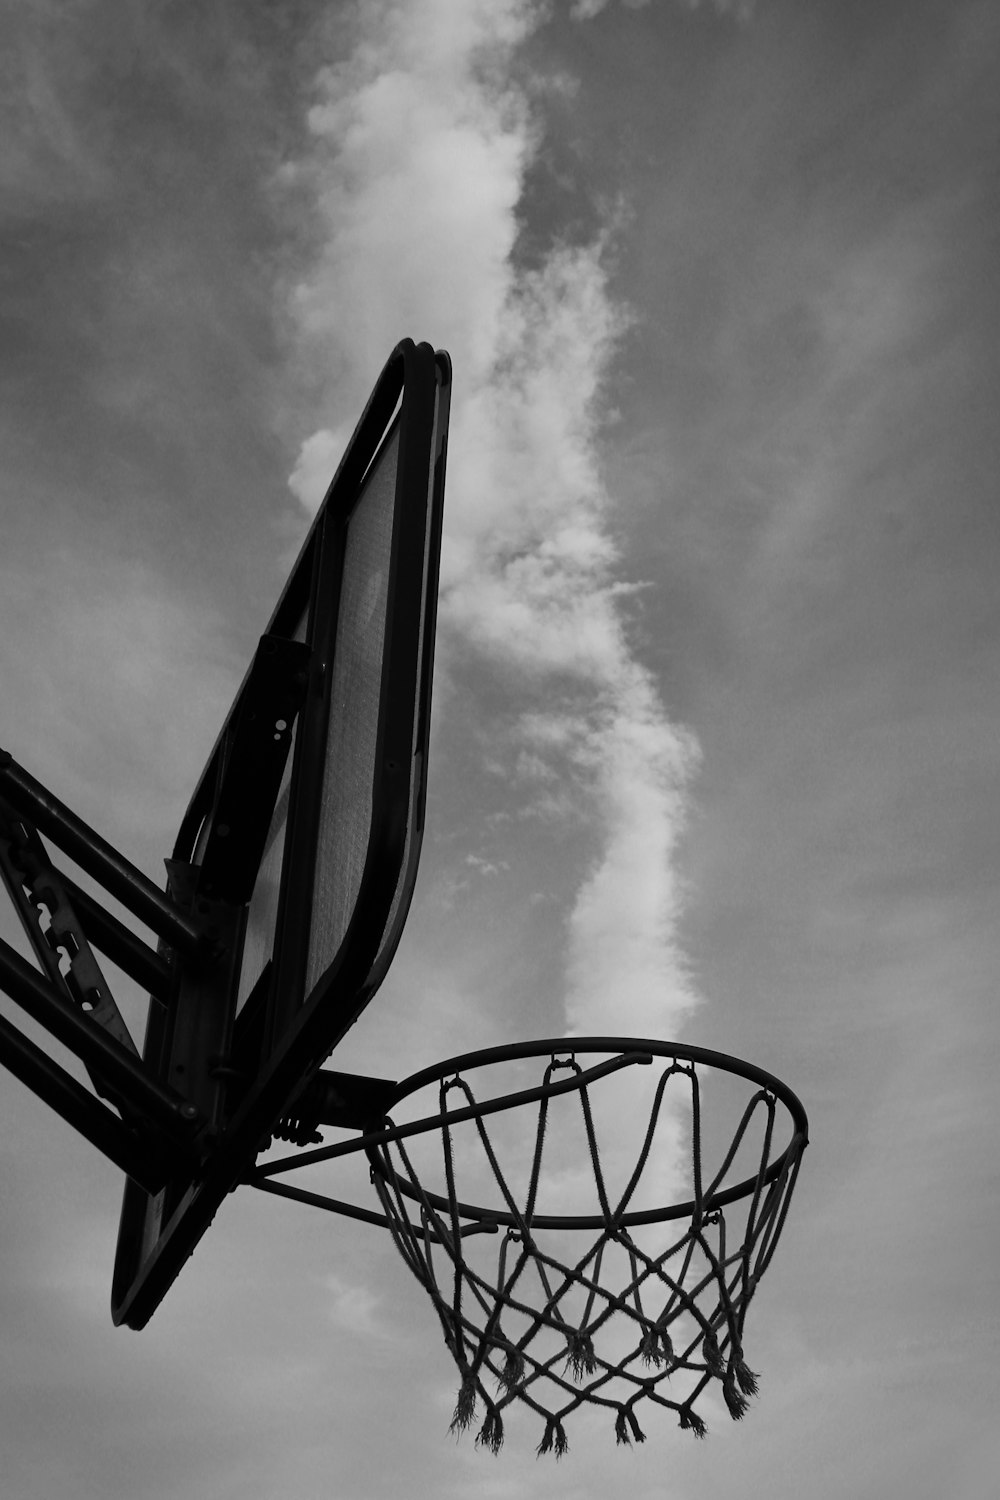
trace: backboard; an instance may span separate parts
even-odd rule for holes
[[[376,383],[183,818],[168,869],[168,896],[206,927],[215,945],[207,961],[177,962],[171,995],[151,999],[143,1059],[150,1075],[190,1099],[209,1123],[203,1159],[151,1193],[130,1178],[124,1196],[112,1295],[114,1323],[140,1328],[147,1322],[229,1191],[248,1174],[259,1151],[379,986],[397,946],[411,897],[421,840],[450,382],[448,356],[407,340],[397,347]]]

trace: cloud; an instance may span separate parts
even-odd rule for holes
[[[335,431],[320,429],[302,443],[298,459],[288,482],[293,493],[307,511],[314,513],[318,509],[330,480],[351,436],[351,428],[344,426]]]
[[[530,30],[529,9],[513,0],[462,4],[452,0],[419,0],[414,5],[387,4],[367,10],[351,56],[318,74],[317,101],[308,116],[315,146],[309,157],[290,166],[287,174],[311,184],[325,238],[313,271],[296,289],[293,310],[301,333],[327,370],[333,349],[340,369],[328,393],[352,410],[402,332],[445,334],[464,380],[482,378],[494,359],[509,283],[508,259],[518,231],[514,214],[532,138],[524,98],[504,82],[497,65]]]
[[[109,179],[92,138],[100,129],[81,127],[79,105],[90,83],[92,44],[81,21],[78,7],[56,6],[44,0],[29,6],[8,7],[5,17],[5,51],[4,86],[0,100],[0,183],[3,189],[5,215],[35,210],[44,203],[86,201],[105,192]]]
[[[392,1331],[381,1326],[378,1316],[381,1298],[375,1295],[367,1285],[350,1282],[333,1272],[324,1277],[323,1285],[327,1298],[327,1315],[337,1328],[344,1332],[369,1337],[373,1336],[390,1337]]]
[[[734,15],[738,21],[748,21],[752,16],[756,6],[756,0],[711,0],[712,7],[719,15]],[[591,20],[608,8],[611,0],[573,0],[569,13],[572,20],[579,21]],[[650,4],[652,0],[623,0],[624,8],[628,10],[640,10]],[[679,0],[680,7],[693,11],[700,8],[701,0]]]
[[[568,1030],[640,1029],[669,1035],[695,1002],[674,933],[680,895],[675,854],[696,747],[665,713],[655,683],[631,649],[624,606],[633,588],[616,576],[615,505],[600,476],[609,371],[629,320],[608,286],[615,228],[613,214],[589,244],[553,243],[541,262],[524,268],[517,254],[519,200],[542,126],[516,82],[518,50],[542,12],[520,4],[469,4],[464,0],[420,0],[379,6],[342,62],[321,71],[310,119],[314,149],[288,171],[311,184],[325,239],[312,271],[297,288],[292,302],[305,358],[334,366],[322,389],[330,411],[357,410],[377,369],[403,332],[431,338],[451,351],[455,373],[439,624],[450,656],[492,664],[520,697],[515,765],[531,765],[534,781],[569,778],[597,833],[597,853],[568,915],[565,1008]],[[317,505],[344,431],[332,425],[306,437],[290,486],[309,510]]]

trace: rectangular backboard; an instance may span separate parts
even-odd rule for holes
[[[138,1328],[148,1320],[229,1191],[244,1178],[269,1136],[378,988],[397,946],[413,890],[423,822],[430,697],[450,388],[450,362],[428,345],[400,344],[382,372],[327,493],[185,814],[168,868],[172,897],[204,922],[216,945],[210,963],[192,966],[171,955],[179,973],[171,1005],[151,1001],[143,1061],[154,1075],[194,1101],[209,1122],[201,1160],[151,1195],[131,1180],[126,1184],[112,1294],[113,1321]]]

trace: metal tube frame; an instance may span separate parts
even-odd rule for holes
[[[390,1228],[390,1221],[386,1215],[287,1184],[264,1179],[253,1184],[261,1190],[382,1228]],[[498,1225],[494,1220],[459,1226],[459,1233],[462,1238],[476,1234],[494,1234],[498,1232]],[[432,1243],[440,1243],[432,1233],[429,1237]],[[417,1234],[425,1232],[415,1226],[411,1226]]]
[[[202,1122],[198,1109],[178,1094],[153,1080],[139,1059],[64,1000],[57,990],[9,944],[0,938],[0,988],[46,1030],[104,1079],[126,1103],[179,1143],[188,1142]],[[7,1061],[0,1049],[0,1062]]]
[[[168,1004],[171,992],[171,977],[170,966],[164,957],[140,938],[103,907],[99,902],[63,873],[61,879],[91,943],[110,960],[163,1004]]]
[[[148,1141],[142,1141],[115,1115],[81,1084],[0,1014],[0,1060],[10,1072],[128,1176],[151,1192],[160,1191],[166,1178],[165,1162],[150,1152]]]
[[[203,954],[209,946],[201,925],[183,912],[137,868],[20,766],[7,751],[0,750],[0,793],[10,804],[27,817],[63,851],[141,921],[174,947],[189,956]]]

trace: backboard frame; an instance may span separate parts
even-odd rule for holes
[[[257,1153],[374,993],[387,970],[402,930],[413,889],[423,826],[430,697],[451,374],[447,355],[407,340],[397,346],[380,376],[289,576],[262,642],[289,654],[283,703],[261,675],[260,654],[242,684],[180,826],[168,872],[171,899],[217,927],[221,939],[215,965],[187,966],[175,956],[175,989],[168,1006],[152,999],[143,1060],[154,1076],[193,1096],[211,1124],[201,1167],[154,1195],[132,1180],[126,1183],[112,1291],[112,1320],[134,1328],[144,1327],[230,1190],[252,1170]],[[305,993],[318,842],[318,813],[328,736],[341,581],[349,519],[392,442],[395,446],[395,492],[369,838],[355,906],[335,957]],[[271,818],[283,761],[294,737],[273,954],[237,1015],[236,999],[247,916],[247,872],[221,852],[235,831],[259,856],[264,828],[233,829],[232,808],[245,808],[248,819]],[[240,761],[239,745],[262,744],[259,721],[270,713],[282,737],[264,796],[254,796],[254,774]]]

